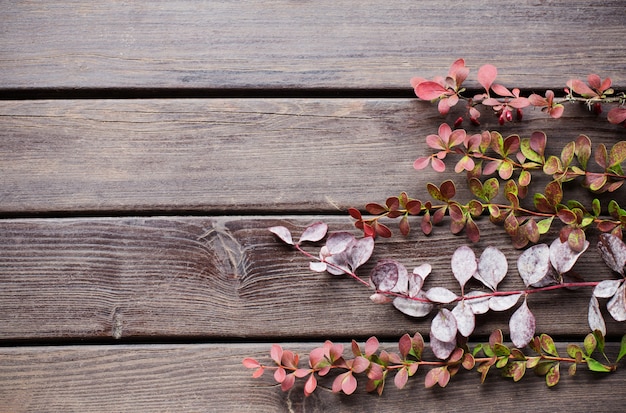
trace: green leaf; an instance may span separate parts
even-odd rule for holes
[[[520,148],[523,155],[529,160],[538,163],[542,163],[543,161],[542,156],[534,150],[531,147],[530,143],[530,139],[526,138],[521,141],[521,143]]]
[[[546,375],[546,383],[548,387],[552,387],[556,385],[558,382],[560,378],[560,363],[555,363],[549,370],[547,374]]]
[[[596,372],[611,372],[612,370],[610,366],[607,366],[603,364],[592,358],[588,357],[586,360],[589,370]]]
[[[561,160],[555,156],[550,156],[547,160],[543,167],[543,170],[545,174],[549,175],[553,175],[560,171],[562,171],[563,167],[562,166]]]
[[[591,155],[591,140],[585,135],[580,134],[576,141],[576,154],[578,161],[583,169],[586,169],[588,161]]]
[[[574,157],[575,153],[575,142],[570,142],[562,149],[561,156],[561,160],[564,168],[567,168],[571,163]]]
[[[621,340],[621,345],[619,354],[616,360],[616,364],[617,363],[625,356],[626,356],[626,335],[624,335]]]
[[[597,341],[595,337],[592,333],[589,333],[585,338],[583,344],[585,351],[585,353],[589,356],[594,352],[597,346]]]
[[[541,334],[540,337],[540,341],[541,347],[543,351],[553,356],[558,356],[558,353],[555,345],[553,340],[549,335],[545,334]]]
[[[601,212],[601,205],[599,199],[595,198],[594,198],[592,202],[592,210],[595,217],[599,216]]]
[[[486,201],[490,201],[498,194],[499,190],[499,182],[497,178],[493,177],[488,179],[483,183],[484,198]]]
[[[537,222],[537,226],[540,234],[544,234],[548,232],[552,223],[554,216],[552,216],[552,217],[544,219],[541,220]]]
[[[494,343],[494,351],[497,357],[498,356],[504,356],[508,357],[511,353],[510,349],[506,346],[502,344],[498,343]]]
[[[611,148],[609,156],[609,166],[614,166],[619,164],[626,160],[626,141],[618,142]]]
[[[578,346],[573,344],[569,344],[567,347],[567,352],[570,357],[576,359],[577,361],[582,360],[583,356],[583,352],[581,348]]]
[[[602,353],[604,353],[605,340],[603,335],[601,331],[598,330],[594,330],[592,334],[593,334],[597,342],[597,349]]]

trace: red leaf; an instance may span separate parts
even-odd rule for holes
[[[507,97],[514,97],[514,95],[507,88],[502,85],[498,84],[494,84],[493,86],[492,84],[492,90],[497,94],[500,96]]]
[[[590,98],[596,96],[596,93],[590,88],[582,81],[578,79],[572,79],[567,82],[567,86],[571,89],[576,93],[586,98]]]
[[[607,115],[607,119],[610,123],[615,124],[620,124],[626,121],[626,108],[622,107],[615,107],[609,111]]]

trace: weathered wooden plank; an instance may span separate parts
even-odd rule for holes
[[[405,190],[415,197],[426,197],[426,182],[438,183],[450,178],[462,182],[466,179],[453,173],[436,174],[431,169],[415,172],[411,165],[416,158],[432,152],[425,144],[425,136],[436,132],[442,119],[433,105],[413,99],[348,99],[200,100],[138,100],[0,101],[0,200],[0,213],[146,211],[258,212],[277,211],[337,211],[375,201],[380,202]],[[483,114],[483,129],[497,128],[505,134],[518,133],[525,137],[538,128],[547,132],[550,152],[558,154],[563,146],[584,131],[594,142],[610,144],[624,138],[625,129],[589,114],[577,105],[571,105],[562,119],[550,120],[538,111],[529,110],[524,121],[499,128],[493,114]],[[459,199],[470,199],[470,193],[459,185]],[[590,199],[586,191],[579,191],[578,199]],[[549,180],[538,180],[540,188]]]
[[[0,226],[0,339],[6,342],[19,340],[132,339],[148,338],[261,339],[269,337],[321,339],[332,337],[356,338],[373,335],[396,338],[407,332],[419,331],[428,335],[430,318],[414,319],[404,316],[389,305],[374,305],[368,298],[372,291],[345,277],[310,272],[307,259],[280,243],[266,228],[278,224],[291,226],[296,234],[316,219],[326,219],[334,230],[351,230],[350,218],[318,217],[259,218],[204,218],[196,217],[27,220],[1,220]],[[458,285],[450,273],[450,258],[454,249],[466,242],[465,238],[451,235],[446,228],[437,228],[435,236],[426,237],[415,231],[408,238],[396,237],[379,241],[372,260],[359,271],[365,278],[378,258],[396,258],[410,269],[427,261],[434,267],[425,287],[445,286],[458,292]],[[588,332],[587,313],[590,289],[533,294],[528,302],[537,319],[537,331],[555,335],[583,336]],[[488,245],[498,246],[508,257],[509,277],[498,287],[503,290],[524,288],[516,272],[517,251],[513,250],[503,229],[482,221],[483,241],[473,246],[478,254]],[[592,247],[575,267],[590,282],[614,277]],[[507,332],[511,311],[478,318],[477,336],[485,336],[498,327]],[[608,333],[614,337],[624,332],[623,323],[612,322],[607,314]]]
[[[121,4],[115,1],[13,2],[0,9],[0,89],[42,89],[111,88],[149,89],[158,88],[406,88],[409,78],[416,75],[431,76],[444,74],[452,60],[464,56],[472,67],[491,62],[501,68],[501,80],[510,86],[537,88],[561,86],[571,76],[585,76],[593,71],[612,78],[620,85],[626,84],[626,46],[623,41],[625,12],[621,0],[590,3],[582,0],[564,2],[519,0],[510,8],[495,0],[483,0],[460,4],[456,1],[361,1],[358,8],[349,0],[327,0],[312,2],[276,1],[258,2],[223,1],[210,3],[195,1],[157,1]]]
[[[421,411],[461,411],[469,406],[478,411],[525,412],[529,411],[606,412],[623,411],[626,406],[623,396],[624,376],[622,369],[611,375],[594,375],[582,366],[574,377],[569,377],[562,367],[562,379],[555,389],[547,389],[544,380],[529,372],[519,383],[499,377],[492,371],[482,386],[477,373],[463,371],[453,378],[447,388],[423,389],[424,371],[419,370],[402,391],[389,382],[382,397],[365,394],[364,382],[353,396],[339,395],[320,388],[312,396],[304,398],[300,384],[286,394],[272,384],[271,373],[260,379],[253,379],[250,372],[241,365],[242,358],[252,356],[268,361],[269,344],[199,344],[195,345],[160,345],[37,347],[0,348],[0,396],[4,410],[19,413],[47,411],[81,412],[183,412],[200,411],[275,412],[279,411],[352,412],[409,411],[419,405]],[[320,343],[284,343],[284,347],[301,352],[309,351]],[[383,343],[382,347],[391,351],[397,351],[393,343]],[[608,353],[616,353],[616,346],[608,345]],[[564,351],[564,344],[559,344],[560,351]]]

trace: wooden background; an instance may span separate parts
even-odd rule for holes
[[[410,77],[444,75],[455,58],[463,57],[473,70],[466,85],[478,88],[475,75],[480,64],[497,65],[500,83],[529,92],[560,91],[568,79],[593,72],[612,79],[616,88],[626,89],[626,10],[621,0],[603,2],[522,0],[510,4],[494,1],[301,1],[1,2],[0,18],[0,412],[307,411],[451,411],[470,408],[480,411],[617,411],[626,409],[624,365],[616,374],[600,377],[583,370],[550,389],[532,374],[515,384],[492,373],[482,387],[475,372],[455,376],[447,389],[423,389],[423,371],[401,392],[388,385],[382,398],[363,393],[351,398],[322,389],[305,399],[299,387],[285,394],[268,377],[255,381],[240,363],[245,356],[267,358],[271,342],[305,352],[329,338],[342,343],[376,334],[390,351],[402,333],[419,331],[427,337],[429,320],[415,320],[368,300],[370,291],[345,278],[309,272],[308,261],[279,243],[265,228],[286,224],[297,233],[314,220],[328,221],[334,231],[353,229],[345,209],[405,192],[426,199],[425,184],[451,178],[462,184],[462,177],[412,169],[412,160],[429,152],[423,141],[443,121],[432,104],[417,101],[409,85]],[[372,262],[385,256],[400,259],[408,268],[427,261],[435,267],[428,284],[454,287],[448,263],[453,250],[468,241],[441,227],[430,238],[417,233],[379,241]],[[553,153],[582,132],[607,145],[626,138],[625,130],[570,104],[561,120],[550,120],[537,111],[527,110],[524,122],[501,127],[504,134],[545,130]],[[589,290],[533,295],[528,302],[537,319],[537,330],[557,337],[562,349],[568,342],[581,342],[588,329],[586,318]],[[479,220],[483,236],[475,251],[497,244],[506,253],[513,276],[518,252],[511,248],[503,229]],[[592,249],[576,267],[589,281],[613,277]],[[483,340],[495,328],[507,329],[507,314],[481,318],[473,340]],[[610,353],[626,329],[623,323],[608,322]],[[481,129],[498,128],[496,119],[484,113]],[[593,196],[579,189],[572,196],[589,203]],[[522,285],[514,276],[503,287],[516,288]],[[459,184],[460,200],[471,195]],[[626,201],[623,191],[614,195],[623,206]]]

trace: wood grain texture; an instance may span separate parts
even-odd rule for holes
[[[453,174],[451,164],[445,174],[434,173],[430,168],[417,172],[411,166],[416,158],[433,152],[425,143],[425,136],[435,133],[443,119],[433,105],[413,99],[190,99],[142,100],[0,101],[0,213],[69,213],[140,211],[198,211],[209,213],[241,211],[258,213],[296,211],[337,213],[351,207],[362,207],[368,202],[380,202],[403,191],[422,199],[428,199],[426,182],[440,183],[449,178],[463,184],[465,177]],[[595,142],[610,145],[625,138],[625,129],[589,114],[577,105],[568,105],[566,115],[558,120],[549,119],[539,111],[528,110],[524,122],[511,124],[502,129],[504,134],[518,133],[527,138],[535,130],[544,130],[549,137],[548,153],[559,154],[562,147],[584,131]],[[484,113],[479,131],[497,127],[493,114]],[[459,185],[459,200],[472,198],[464,185]],[[591,198],[584,190],[570,193],[582,200]],[[542,189],[549,179],[538,177],[535,188]]]
[[[623,40],[625,11],[621,0],[596,2],[576,1],[520,0],[511,8],[496,0],[466,1],[362,1],[357,8],[351,0],[325,0],[310,2],[279,0],[256,2],[226,1],[162,1],[120,3],[116,1],[6,2],[0,9],[0,89],[29,89],[72,90],[86,88],[116,89],[279,88],[352,88],[361,89],[406,88],[411,77],[445,75],[451,62],[462,56],[474,68],[491,62],[501,69],[500,80],[510,87],[541,88],[562,88],[570,77],[585,77],[590,72],[612,77],[616,84],[626,86],[626,46]],[[470,85],[479,86],[474,78]]]
[[[427,336],[431,317],[416,319],[404,316],[389,305],[374,305],[368,298],[372,291],[347,278],[315,273],[308,269],[308,259],[279,242],[266,228],[275,225],[288,225],[296,236],[309,223],[319,219],[329,221],[332,230],[352,230],[350,218],[316,217],[250,218],[131,218],[16,220],[0,220],[0,337],[2,341],[28,340],[193,339],[302,339],[340,337],[347,339],[376,335],[380,337],[398,337],[406,332],[419,331]],[[414,231],[407,239],[400,236],[378,242],[372,260],[359,271],[365,278],[376,261],[382,258],[396,258],[410,269],[428,261],[434,268],[425,288],[442,285],[458,292],[458,284],[450,274],[450,260],[453,250],[466,241],[463,237],[452,236],[446,228],[437,228],[435,236],[426,237]],[[584,336],[588,330],[587,310],[591,289],[581,289],[531,295],[528,302],[537,319],[537,331],[559,336]],[[504,230],[482,221],[483,241],[473,246],[478,255],[488,245],[496,245],[508,256],[509,276],[500,286],[501,290],[524,289],[516,270],[517,251],[511,248]],[[614,278],[592,247],[575,267],[588,281]],[[485,336],[498,327],[507,332],[511,311],[479,317],[476,337]],[[625,327],[606,315],[610,337],[621,337]]]
[[[417,405],[421,411],[459,411],[469,407],[480,412],[527,412],[529,408],[537,412],[608,412],[623,411],[626,405],[622,392],[623,378],[621,373],[600,376],[589,372],[582,366],[574,377],[567,376],[563,367],[561,382],[554,388],[548,390],[543,379],[530,372],[518,383],[497,376],[497,372],[490,372],[486,384],[481,385],[477,372],[461,372],[453,378],[447,388],[424,389],[423,382],[426,368],[419,370],[403,390],[397,390],[390,379],[382,397],[366,394],[363,381],[354,396],[339,395],[321,388],[308,398],[303,397],[301,382],[290,392],[284,393],[274,385],[270,372],[260,379],[252,379],[250,371],[242,366],[241,359],[251,356],[269,364],[269,344],[199,344],[193,345],[76,346],[15,348],[0,348],[0,396],[4,410],[16,413],[55,411],[84,413],[108,411],[141,413],[158,411],[163,412],[349,412],[412,411]],[[283,343],[283,347],[302,353],[309,351],[321,343]],[[382,348],[392,351],[398,351],[395,343],[382,343]],[[607,346],[607,352],[614,357],[617,347]],[[565,344],[559,343],[559,350],[564,352]],[[582,388],[591,390],[581,396]],[[330,385],[321,379],[320,386]]]

